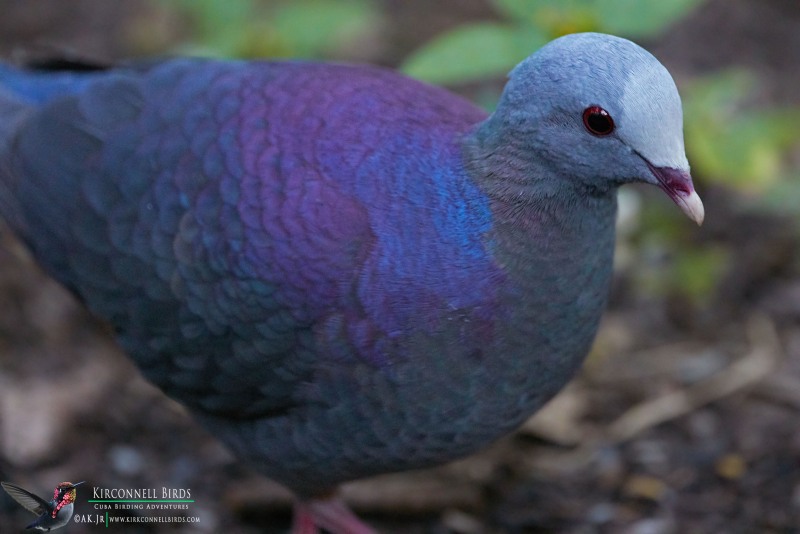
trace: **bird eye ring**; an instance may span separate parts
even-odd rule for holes
[[[589,132],[597,136],[605,136],[610,134],[614,131],[615,127],[614,121],[608,112],[604,109],[598,106],[590,106],[583,111],[583,121],[584,125]]]

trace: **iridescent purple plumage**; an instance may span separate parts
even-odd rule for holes
[[[604,306],[612,263],[616,187],[632,180],[658,183],[651,170],[669,167],[674,180],[688,180],[679,120],[654,117],[649,106],[680,115],[680,102],[668,74],[653,57],[626,40],[587,34],[557,41],[516,68],[497,110],[490,117],[460,97],[385,70],[345,65],[177,60],[94,73],[46,75],[0,67],[0,209],[46,268],[114,326],[120,341],[148,378],[181,402],[243,459],[304,497],[320,496],[343,481],[379,473],[433,465],[472,452],[515,427],[558,391],[575,371],[588,350]],[[619,131],[601,140],[583,128],[583,107],[600,103],[613,114]],[[702,218],[702,206],[687,181],[685,209]],[[633,134],[665,123],[671,128],[641,139]]]

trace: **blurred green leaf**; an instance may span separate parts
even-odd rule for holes
[[[692,245],[689,236],[692,231],[690,225],[675,222],[681,218],[674,206],[654,204],[642,213],[658,212],[655,217],[650,217],[640,226],[639,241],[635,243],[636,256],[635,267],[630,272],[638,292],[653,297],[662,297],[668,295],[681,295],[698,304],[708,303],[718,284],[723,278],[730,264],[732,251],[728,248],[707,243],[700,245]]]
[[[181,52],[196,55],[221,56],[235,56],[237,50],[243,48],[248,36],[247,21],[254,18],[252,14],[257,6],[253,0],[229,0],[225,2],[220,2],[213,0],[162,0],[162,4],[171,5],[188,15],[191,21],[196,38],[181,46]]]
[[[531,25],[545,30],[553,38],[564,34],[585,31],[596,31],[619,34],[631,37],[646,37],[656,34],[685,15],[705,0],[565,0],[561,1],[545,0],[492,0],[499,13],[518,23]]]
[[[363,33],[365,29],[376,23],[377,15],[369,2],[355,0],[296,0],[290,3],[283,3],[276,9],[271,18],[271,24],[285,43],[291,43],[288,53],[294,56],[308,57],[317,55],[327,48],[335,48],[343,42],[353,39]]]
[[[565,0],[557,2],[550,0],[493,0],[498,11],[517,23],[540,29],[547,34],[548,40],[563,34],[596,30],[594,11],[595,0]]]
[[[600,31],[634,37],[646,37],[656,34],[672,24],[703,2],[705,0],[650,0],[646,1],[636,0],[596,0],[592,2]]]
[[[207,35],[215,34],[221,28],[226,28],[233,31],[254,12],[256,5],[254,0],[229,0],[222,2],[215,0],[165,0],[165,4],[173,4],[191,14],[193,21],[197,27],[196,30]]]
[[[379,17],[375,4],[370,0],[298,0],[266,3],[253,0],[161,0],[162,4],[171,4],[188,15],[193,25],[193,38],[183,45],[181,51],[185,53],[229,57],[330,57],[350,41],[356,40],[374,27]]]
[[[676,257],[670,273],[670,290],[683,295],[698,303],[707,302],[709,297],[716,288],[718,281],[722,279],[730,260],[730,250],[720,247],[707,247],[701,248],[692,248],[684,247]]]
[[[520,29],[511,25],[487,22],[464,26],[440,36],[410,56],[400,68],[408,75],[434,83],[454,83],[468,81],[506,73],[529,54],[546,42],[546,36],[531,28]]]
[[[705,110],[717,113],[727,113],[726,109],[738,107],[741,101],[756,89],[756,78],[750,73],[743,70],[730,70],[719,72],[695,80],[685,88],[691,93],[689,99],[684,98],[684,109],[695,112]]]
[[[789,148],[800,145],[795,126],[800,122],[800,109],[758,108],[746,105],[747,100],[757,87],[754,78],[746,72],[732,71],[714,75],[690,84],[684,92],[685,124],[687,150],[695,170],[706,179],[732,186],[743,192],[763,192],[786,178],[789,171],[789,164],[786,156]]]
[[[533,16],[537,9],[542,3],[538,0],[493,0],[493,4],[498,12],[510,19],[523,22],[533,23]]]
[[[607,32],[640,37],[653,35],[678,19],[704,0],[560,0],[492,0],[496,10],[508,22],[488,22],[466,25],[439,36],[411,55],[403,66],[403,70],[412,76],[436,83],[455,84],[498,75],[507,71],[548,41],[564,34],[587,31]]]

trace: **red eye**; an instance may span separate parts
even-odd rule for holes
[[[598,136],[605,136],[611,134],[614,130],[615,126],[612,118],[606,110],[598,106],[590,106],[583,111],[583,122],[587,130],[591,133]]]

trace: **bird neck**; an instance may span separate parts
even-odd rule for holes
[[[466,169],[477,185],[490,199],[495,227],[500,228],[498,245],[519,256],[521,251],[517,248],[527,242],[523,248],[531,254],[546,253],[537,260],[547,262],[547,256],[564,261],[560,254],[582,257],[601,248],[611,252],[613,247],[616,206],[616,188],[588,190],[586,186],[549,163],[548,158],[543,157],[544,149],[536,144],[535,126],[529,123],[509,124],[510,118],[496,112],[464,138],[463,145]]]
[[[74,498],[70,497],[69,492],[62,497],[60,501],[53,500],[51,503],[53,507],[51,514],[51,516],[55,519],[58,514],[62,512],[69,514],[74,502]]]
[[[559,175],[541,162],[541,153],[518,137],[505,139],[505,144],[497,143],[498,136],[482,135],[480,129],[465,141],[466,165],[472,178],[490,199],[493,229],[486,239],[495,259],[509,278],[500,297],[515,313],[503,323],[509,340],[525,339],[526,343],[507,346],[504,364],[513,374],[536,368],[543,369],[532,379],[539,382],[523,385],[546,396],[555,392],[572,374],[588,351],[597,329],[607,298],[612,271],[615,230],[616,190],[593,194],[579,188],[569,176]],[[530,401],[535,407],[539,401]]]

